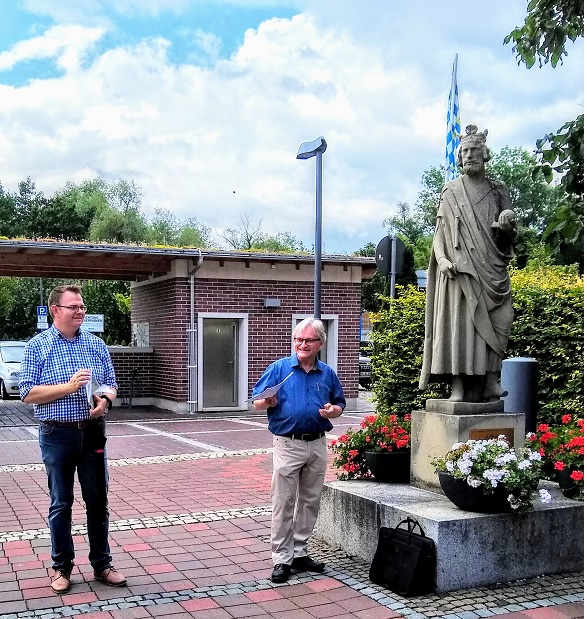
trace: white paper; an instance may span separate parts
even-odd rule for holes
[[[102,395],[115,395],[116,391],[111,387],[107,385],[101,385],[93,378],[85,385],[88,403],[91,408],[94,408],[95,406],[93,395],[99,396]]]
[[[279,383],[273,387],[269,387],[259,394],[249,399],[251,401],[255,400],[266,399],[274,396],[288,379],[292,376],[294,372],[292,371]]]

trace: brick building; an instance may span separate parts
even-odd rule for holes
[[[251,388],[269,362],[292,353],[291,338],[296,321],[313,314],[314,257],[306,254],[270,254],[208,250],[179,250],[140,247],[0,240],[0,275],[59,277],[71,279],[131,279],[133,347],[110,347],[120,386],[121,401],[155,405],[180,412],[247,409]],[[358,351],[361,323],[361,281],[375,273],[375,259],[353,256],[322,256],[321,310],[329,338],[321,358],[337,370],[348,400],[358,396]]]

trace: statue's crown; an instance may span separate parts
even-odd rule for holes
[[[467,125],[465,129],[465,135],[460,136],[461,143],[472,142],[482,143],[485,144],[488,132],[486,129],[482,132],[478,133],[478,127],[475,125]]]

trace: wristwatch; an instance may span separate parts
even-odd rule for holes
[[[100,395],[100,398],[106,400],[108,404],[108,410],[111,410],[113,403],[112,405],[112,401],[108,396],[104,395]]]

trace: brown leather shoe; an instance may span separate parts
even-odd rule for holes
[[[51,575],[51,587],[54,592],[58,594],[63,594],[67,592],[70,588],[71,584],[71,573],[61,570],[53,570],[53,575]]]
[[[126,578],[113,567],[109,567],[101,572],[94,572],[94,576],[95,580],[99,581],[111,586],[117,587],[121,587],[126,585]]]

